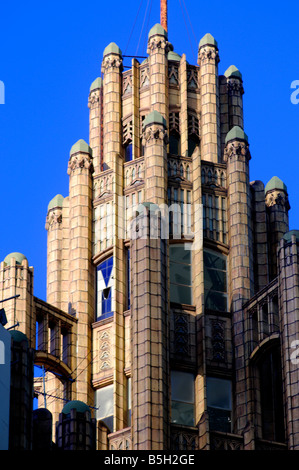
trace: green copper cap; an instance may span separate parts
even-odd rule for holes
[[[214,37],[209,33],[208,33],[200,40],[199,44],[199,48],[200,48],[207,45],[216,46],[214,47],[218,48],[218,44]]]
[[[48,211],[56,207],[63,207],[63,204],[64,198],[61,194],[57,194],[49,203],[48,207]]]
[[[109,54],[113,54],[122,55],[122,52],[118,46],[113,42],[111,42],[105,49],[103,55],[103,57]]]
[[[87,410],[90,414],[90,409],[84,402],[77,400],[72,400],[74,401],[70,401],[63,407],[62,412],[64,414],[68,414],[70,413],[72,409],[76,409],[77,411],[81,413],[85,413]]]
[[[234,77],[240,78],[242,81],[242,75],[240,71],[233,65],[231,65],[224,73],[225,77],[228,78],[233,76]]]
[[[291,241],[293,235],[294,236],[295,234],[296,240],[297,241],[299,242],[299,230],[292,230],[284,234],[282,238],[286,241],[289,242]]]
[[[276,176],[273,176],[267,184],[265,188],[265,193],[267,193],[269,191],[277,189],[280,190],[287,192],[287,187],[283,182],[281,179]]]
[[[181,60],[181,56],[178,54],[172,51],[169,51],[168,54],[168,60],[176,61],[180,61]]]
[[[12,338],[14,342],[20,343],[24,341],[26,341],[28,344],[28,339],[26,335],[22,332],[18,330],[9,330],[9,334],[10,333]]]
[[[8,265],[12,264],[11,263],[11,259],[13,258],[16,260],[16,264],[21,265],[23,260],[24,260],[28,259],[21,253],[17,252],[13,252],[5,257],[4,262],[5,263]]]
[[[72,147],[70,153],[70,155],[72,155],[79,152],[85,153],[92,154],[92,150],[86,142],[82,139],[79,139]]]
[[[157,123],[155,124],[160,124],[164,126],[166,129],[166,121],[164,117],[157,111],[155,111],[157,110],[153,111],[146,116],[143,122],[143,127],[145,127],[150,124]]]
[[[234,126],[227,134],[225,139],[225,143],[226,143],[233,140],[242,140],[247,142],[248,144],[248,137],[244,131],[238,126]]]
[[[90,87],[90,91],[92,91],[102,87],[102,80],[99,76],[98,78],[96,78],[93,82]]]
[[[158,23],[152,27],[149,33],[148,37],[151,37],[155,35],[160,35],[165,37],[168,38],[168,35],[164,28]]]

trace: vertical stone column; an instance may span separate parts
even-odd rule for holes
[[[103,141],[103,127],[102,116],[103,112],[102,105],[102,80],[99,76],[91,85],[90,90],[88,101],[89,113],[89,134],[90,146],[92,150],[93,156],[93,164],[95,173],[98,174],[102,170],[101,166],[102,162]]]
[[[144,120],[143,127],[143,144],[145,148],[144,162],[145,172],[145,201],[160,205],[165,204],[167,200],[167,148],[168,138],[166,128],[166,121],[160,113],[156,111],[152,111]]]
[[[122,129],[121,125],[122,109],[121,95],[122,89],[122,54],[120,49],[115,43],[111,43],[105,48],[103,56],[102,69],[104,75],[103,92],[104,126],[104,165],[103,170],[112,168],[114,181],[113,188],[113,219],[112,223],[113,229],[113,259],[114,281],[114,298],[112,299],[114,315],[114,330],[115,334],[114,341],[115,346],[114,377],[114,431],[124,428],[125,416],[125,412],[126,382],[124,372],[124,319],[123,315],[125,302],[126,282],[125,253],[123,239],[123,233],[119,232],[120,226],[120,220],[123,216],[123,166]]]
[[[279,246],[279,243],[282,237],[289,229],[289,221],[288,212],[290,208],[288,199],[287,186],[277,177],[273,177],[268,183],[265,188],[265,200],[267,209],[268,221],[269,252],[269,269],[270,281],[277,276],[277,250]]]
[[[199,44],[198,57],[198,64],[200,67],[201,93],[201,114],[202,118],[201,127],[202,132],[201,143],[201,159],[216,163],[220,161],[220,124],[219,101],[219,92],[218,69],[219,58],[217,42],[211,34],[206,34],[201,40]]]
[[[80,140],[72,147],[68,166],[69,182],[70,239],[69,260],[69,295],[72,311],[78,319],[77,334],[77,359],[76,370],[77,380],[76,384],[77,390],[77,399],[93,404],[94,398],[91,383],[91,325],[94,320],[94,268],[92,264],[92,191],[92,151],[86,142]]]
[[[47,238],[47,302],[58,308],[61,308],[61,273],[62,251],[62,240],[63,236],[62,225],[62,218],[63,196],[57,194],[50,202],[48,206],[48,211],[46,221],[46,229],[48,233]]]
[[[103,110],[104,114],[103,123],[103,133],[104,137],[103,148],[103,170],[112,169],[116,172],[119,165],[119,158],[122,152],[121,123],[121,90],[122,78],[121,74],[122,70],[122,54],[120,48],[114,43],[110,43],[105,49],[103,54],[102,69],[102,73],[104,74],[103,83]]]
[[[132,59],[132,115],[133,135],[133,139],[132,143],[133,147],[133,160],[141,156],[140,141],[140,114],[139,110],[140,100],[140,72],[139,65],[136,59]]]
[[[169,50],[169,46],[167,33],[161,25],[157,24],[149,31],[147,52],[149,55],[149,64],[150,86],[150,110],[159,112],[168,123],[168,65],[167,54]]]
[[[246,367],[243,319],[243,304],[250,299],[253,293],[253,264],[252,253],[253,249],[251,227],[251,206],[249,176],[249,164],[250,156],[247,136],[241,128],[235,126],[228,134],[226,138],[225,158],[227,162],[228,200],[229,254],[229,303],[232,316],[233,332],[233,342],[235,349],[235,366],[236,394],[235,413],[236,419],[234,427],[236,432],[243,430],[247,423],[247,406],[245,369]]]
[[[239,126],[242,130],[244,128],[243,113],[243,101],[242,96],[244,93],[242,75],[240,71],[233,65],[226,70],[224,75],[227,79],[227,89],[229,105],[229,129],[231,129],[235,126]]]
[[[199,435],[200,449],[204,449],[209,448],[209,424],[206,412],[206,386],[205,345],[206,341],[205,328],[204,301],[204,273],[203,250],[202,191],[201,166],[201,161],[198,147],[193,154],[193,232],[194,234],[192,250],[192,302],[196,309],[197,360],[198,367],[197,372],[195,388],[196,414],[195,422],[199,425]]]
[[[24,255],[18,252],[14,252],[6,256],[0,267],[0,300],[4,300],[18,295],[19,297],[11,299],[0,304],[2,309],[3,307],[8,321],[6,328],[14,326],[18,323],[17,329],[25,334],[28,339],[30,347],[35,347],[35,320],[33,312],[33,268],[28,266],[28,261]]]
[[[187,63],[185,54],[183,54],[180,61],[180,101],[181,105],[180,116],[181,145],[181,155],[188,156],[188,103],[187,80]]]
[[[225,145],[225,140],[226,136],[230,129],[229,116],[229,103],[228,90],[227,79],[224,74],[219,77],[219,91],[220,97],[219,95],[220,107],[220,128],[221,150],[221,157],[223,160]]]
[[[149,203],[143,203],[143,210],[133,223],[131,250],[131,276],[132,282],[131,291],[132,295],[131,314],[132,375],[132,437],[134,450],[164,450],[169,448],[169,326],[169,317],[167,279],[167,240],[161,237],[162,224],[167,223],[156,211],[156,206]],[[155,236],[150,235],[154,229]]]
[[[280,242],[278,252],[279,307],[280,317],[280,331],[282,362],[282,369],[285,418],[286,438],[288,446],[288,450],[299,450],[299,426],[298,403],[299,377],[298,362],[299,364],[299,231],[293,230],[284,235]]]
[[[268,263],[268,251],[267,228],[267,220],[264,190],[264,184],[260,181],[255,181],[251,183],[252,201],[252,207],[253,211],[252,213],[254,245],[254,274],[255,292],[257,292],[268,284],[269,280]]]

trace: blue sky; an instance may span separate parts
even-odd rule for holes
[[[116,42],[126,55],[145,55],[147,32],[159,19],[159,0],[153,2],[134,0],[107,2],[86,0],[85,2],[67,1],[36,2],[29,0],[25,2],[1,3],[0,49],[0,79],[5,83],[5,104],[0,106],[1,205],[0,260],[13,251],[23,252],[35,270],[35,295],[46,300],[46,237],[45,222],[48,203],[58,192],[65,196],[68,192],[67,164],[71,147],[80,137],[88,141],[88,111],[87,102],[90,84],[100,75],[103,50],[112,41]],[[299,106],[291,103],[291,83],[299,78],[298,2],[242,1],[225,1],[202,2],[190,0],[169,0],[169,38],[178,54],[186,53],[188,62],[195,63],[198,41],[209,31],[218,41],[220,58],[219,69],[221,75],[233,63],[242,72],[245,92],[244,96],[245,130],[249,137],[251,155],[250,180],[260,179],[265,183],[276,174],[287,184],[291,206],[290,229],[299,228],[298,173],[299,145]],[[185,3],[189,16],[180,9]],[[146,6],[151,18],[144,18]]]

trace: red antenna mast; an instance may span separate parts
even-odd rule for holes
[[[166,30],[164,31],[168,31],[168,9],[167,0],[160,0],[160,22],[161,26]]]

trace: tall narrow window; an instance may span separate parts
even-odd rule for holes
[[[169,251],[170,261],[170,301],[172,302],[192,305],[192,283],[191,260],[191,252],[189,244],[180,244],[178,245],[170,245]]]
[[[274,441],[285,442],[284,422],[282,382],[281,363],[281,356],[279,348],[276,347],[264,354],[258,364],[260,383],[260,392],[262,427],[262,435],[263,439]]]
[[[205,307],[210,310],[221,311],[227,311],[228,307],[227,304],[227,281],[226,262],[226,258],[224,255],[213,252],[209,250],[204,250],[204,278],[205,300]]]
[[[125,146],[125,162],[128,162],[132,160],[132,144],[131,142],[129,143]]]
[[[114,385],[109,385],[96,390],[95,402],[96,410],[96,419],[104,422],[112,433],[113,431],[113,401]]]
[[[184,425],[189,426],[195,426],[195,405],[194,382],[194,375],[188,372],[172,371],[171,374],[171,419],[172,423]]]
[[[231,381],[226,379],[210,377],[207,377],[207,403],[208,409],[210,430],[212,431],[231,432],[231,422],[232,402],[232,398]]]
[[[128,378],[127,381],[127,408],[128,412],[127,419],[127,426],[131,426],[131,400],[131,378]]]
[[[113,279],[112,273],[113,271],[113,256],[104,261],[97,268],[97,320],[105,318],[113,315],[112,308],[112,301]]]
[[[128,249],[126,250],[127,258],[127,309],[129,310],[131,307],[130,288],[131,287],[130,285],[130,249]]]

